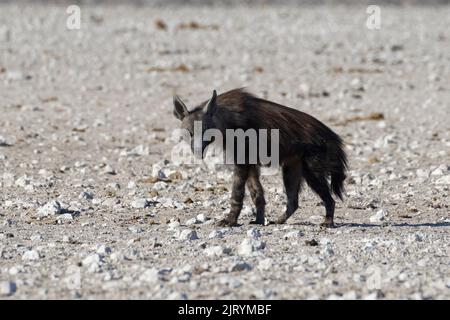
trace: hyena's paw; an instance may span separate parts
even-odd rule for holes
[[[263,220],[259,220],[258,219],[248,222],[251,224],[261,225],[265,225],[265,222],[263,218]]]
[[[321,223],[321,227],[328,228],[334,228],[336,227],[333,221],[333,219],[331,219],[325,218],[324,222]]]
[[[238,226],[237,221],[238,220],[225,218],[217,222],[217,226],[220,227],[231,227]]]
[[[279,218],[272,222],[274,224],[285,224],[288,218],[289,217],[287,217],[284,215],[280,216]]]

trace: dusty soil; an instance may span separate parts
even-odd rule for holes
[[[132,298],[169,299],[175,298],[362,299],[450,299],[450,195],[450,57],[450,7],[382,7],[380,30],[366,29],[366,7],[328,7],[166,8],[114,6],[82,7],[81,30],[66,29],[66,7],[45,6],[23,7],[12,4],[0,6],[0,291],[1,299]],[[241,227],[218,229],[214,223],[227,211],[231,182],[229,169],[200,165],[174,165],[171,153],[176,144],[170,135],[179,124],[172,114],[172,94],[180,94],[191,106],[208,98],[214,88],[220,92],[243,86],[263,97],[310,113],[330,126],[346,140],[350,164],[345,201],[337,203],[335,230],[318,227],[325,212],[318,198],[307,188],[301,193],[300,208],[286,225],[258,227],[247,224],[253,217],[249,198],[240,218]],[[280,175],[263,177],[268,205],[267,216],[272,220],[283,213],[285,202]]]

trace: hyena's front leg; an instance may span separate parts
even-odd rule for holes
[[[248,177],[249,171],[249,167],[245,165],[235,165],[233,176],[233,182],[231,200],[231,207],[230,212],[223,220],[219,221],[218,226],[236,226],[239,215],[242,208],[245,192],[245,185]]]
[[[248,176],[247,186],[253,202],[256,208],[256,220],[251,222],[253,224],[259,224],[264,225],[265,220],[264,217],[265,204],[266,204],[264,196],[264,191],[262,186],[260,182],[260,171],[258,166],[252,166],[249,170],[249,178]]]

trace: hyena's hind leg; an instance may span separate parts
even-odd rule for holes
[[[264,225],[265,220],[264,217],[265,204],[266,204],[264,196],[264,191],[260,181],[260,170],[258,166],[255,165],[250,167],[249,174],[247,182],[247,186],[253,202],[256,208],[256,220],[251,222],[253,224],[260,224]]]
[[[282,171],[283,181],[287,198],[287,205],[285,213],[278,218],[275,223],[281,224],[285,223],[288,218],[297,210],[298,206],[298,195],[300,191],[302,183],[302,166],[301,161],[296,159],[296,160],[285,163],[282,167]]]
[[[325,176],[321,175],[315,174],[304,164],[303,170],[304,176],[307,183],[316,194],[319,195],[325,206],[326,211],[326,215],[324,221],[321,225],[327,227],[334,227],[334,220],[335,200],[332,198],[329,185],[327,180]]]
[[[249,173],[249,165],[235,165],[233,175],[233,182],[231,198],[231,206],[230,213],[222,220],[218,222],[218,226],[237,226],[237,220],[241,211],[245,194],[245,187],[246,183]]]

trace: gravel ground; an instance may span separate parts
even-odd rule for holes
[[[381,7],[381,30],[366,29],[366,7],[290,7],[168,8],[103,6],[83,7],[81,30],[66,30],[66,7],[0,5],[0,299],[142,298],[159,299],[450,299],[450,202],[449,198],[450,178],[450,47],[450,7]],[[248,196],[240,220],[242,227],[219,229],[214,223],[229,209],[230,169],[208,165],[176,165],[171,155],[177,142],[170,136],[179,123],[172,115],[172,96],[176,91],[191,105],[208,99],[213,88],[220,92],[243,86],[263,97],[308,112],[328,124],[346,140],[350,164],[345,201],[337,203],[335,230],[318,227],[325,212],[318,198],[306,187],[300,197],[300,208],[286,225],[259,227],[247,224],[253,217]],[[285,202],[280,175],[263,176],[270,219],[283,213]]]

